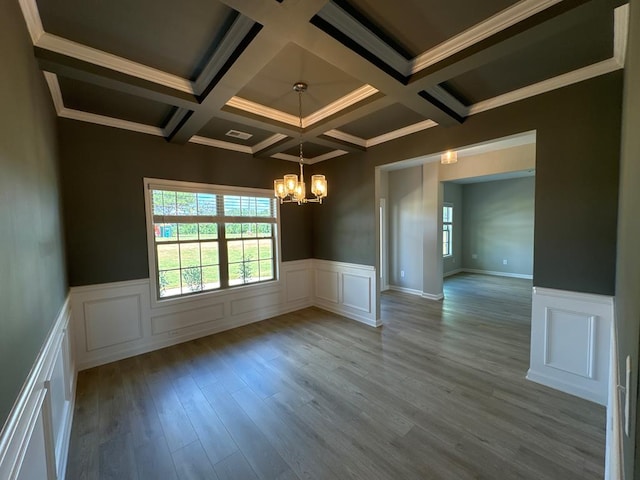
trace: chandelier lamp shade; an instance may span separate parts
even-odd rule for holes
[[[294,174],[287,174],[282,178],[274,180],[274,196],[280,199],[280,203],[296,203],[300,205],[307,203],[322,203],[323,198],[327,196],[327,189],[328,185],[324,175],[313,175],[311,178],[311,191],[315,198],[306,198],[306,188],[304,178],[303,165],[304,159],[303,155],[302,134],[302,95],[307,89],[307,84],[302,82],[298,82],[293,85],[293,90],[298,93],[299,121],[299,165],[300,175]]]

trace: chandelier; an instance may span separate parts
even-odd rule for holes
[[[302,82],[298,82],[293,85],[293,90],[298,93],[299,121],[299,163],[300,173],[299,180],[297,174],[287,174],[282,178],[274,180],[274,196],[280,199],[280,203],[296,203],[299,205],[307,203],[322,203],[322,199],[327,196],[327,182],[324,175],[313,175],[311,178],[311,191],[316,198],[306,198],[306,190],[303,171],[303,156],[302,133],[303,129],[302,114],[302,95],[307,89],[307,84]]]

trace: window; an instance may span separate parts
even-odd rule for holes
[[[453,205],[449,204],[444,204],[443,209],[443,257],[452,256],[452,235],[453,209]]]
[[[157,297],[161,299],[188,295],[201,292],[272,280],[276,279],[277,204],[270,191],[243,189],[157,180],[145,180],[148,212],[150,265],[155,277]]]

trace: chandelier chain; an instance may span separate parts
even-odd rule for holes
[[[302,96],[303,90],[298,88],[298,93],[299,127],[299,159],[301,165],[303,162],[303,146],[302,133],[303,129],[302,112]]]
[[[317,203],[322,204],[322,200],[327,196],[327,182],[324,175],[318,174],[311,176],[311,191],[315,197],[311,199],[306,198],[306,193],[304,177],[303,164],[304,159],[303,152],[303,122],[302,95],[307,89],[307,84],[303,82],[298,82],[293,85],[294,91],[298,93],[299,133],[298,131],[299,154],[299,176],[294,174],[287,174],[281,179],[274,179],[274,193],[276,197],[280,199],[280,203],[296,203],[299,205],[310,203]]]

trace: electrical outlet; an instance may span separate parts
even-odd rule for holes
[[[508,260],[507,259],[503,259],[503,262],[502,260],[503,265],[507,265],[508,264]]]
[[[405,274],[404,270],[401,270],[400,273],[401,278],[404,278]]]
[[[472,255],[472,259],[477,259],[478,257],[479,256],[475,253],[473,254]]]

